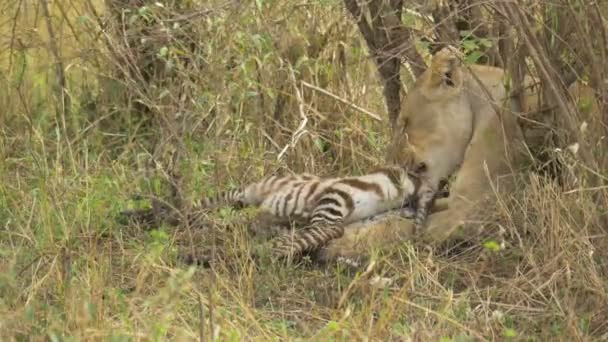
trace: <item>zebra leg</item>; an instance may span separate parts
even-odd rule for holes
[[[273,241],[272,250],[272,254],[278,258],[292,258],[300,255],[306,252],[315,250],[323,246],[332,240],[343,236],[344,232],[344,228],[342,222],[336,223],[314,224],[300,231],[296,231],[292,234],[284,234]]]
[[[244,194],[242,190],[238,189],[233,189],[235,190],[221,191],[212,196],[204,197],[199,199],[198,203],[198,207],[203,210],[211,211],[223,206],[230,206],[238,210],[250,205],[244,201]]]
[[[266,212],[259,212],[252,221],[247,224],[247,225],[254,236],[262,237],[265,241],[273,237],[286,233],[298,225],[298,221],[290,218],[291,217],[278,217]]]
[[[416,234],[419,234],[423,231],[425,222],[428,217],[430,208],[433,204],[437,192],[436,188],[431,185],[427,184],[423,184],[419,190],[418,195],[418,200],[416,204],[416,214],[414,220]]]
[[[351,197],[347,194],[337,190],[327,192],[319,198],[310,217],[310,225],[302,230],[289,234],[283,235],[274,241],[272,249],[272,253],[279,258],[291,258],[306,252],[317,249],[334,239],[341,237],[344,233],[343,220],[351,213],[354,208]]]

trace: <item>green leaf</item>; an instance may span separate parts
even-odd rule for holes
[[[169,49],[165,46],[164,46],[160,48],[159,51],[158,55],[163,58],[167,56],[168,54]]]
[[[153,240],[153,241],[161,243],[165,242],[169,240],[169,235],[165,232],[161,230],[152,230],[150,233],[150,235]]]
[[[329,321],[327,324],[327,328],[332,331],[338,331],[340,330],[339,323],[335,321]]]
[[[259,93],[255,91],[246,91],[245,93],[245,97],[247,98],[251,97],[255,97],[259,95]]]
[[[321,139],[318,138],[314,139],[314,141],[315,146],[322,152],[326,152],[328,150],[329,144],[324,141]]]
[[[138,15],[142,17],[143,18],[148,19],[150,12],[149,8],[147,6],[143,6],[138,9]]]
[[[578,102],[578,106],[580,111],[584,113],[588,113],[591,111],[593,104],[594,99],[591,97],[581,97]]]
[[[551,323],[550,330],[554,335],[560,335],[562,332],[562,328],[559,322],[555,321]]]
[[[589,319],[585,318],[581,318],[579,322],[579,326],[581,331],[585,334],[589,334],[590,330],[590,323]]]
[[[465,333],[461,333],[457,335],[455,335],[453,341],[456,342],[466,342],[473,341],[474,339],[470,337],[466,334]]]
[[[463,40],[462,42],[462,46],[465,52],[467,52],[474,51],[478,49],[478,46],[476,42],[472,40]]]
[[[309,56],[303,55],[296,61],[295,68],[298,69],[305,63],[308,62],[309,58],[307,57]]]
[[[506,73],[503,84],[508,93],[510,93],[512,86],[512,79],[510,75]]]
[[[518,334],[517,333],[514,329],[510,328],[505,328],[503,331],[503,337],[508,338],[513,338],[517,337]]]
[[[481,38],[477,41],[479,41],[479,45],[484,46],[482,47],[488,48],[492,46],[493,44],[494,43],[490,40],[486,38]]]
[[[239,332],[237,329],[234,329],[230,330],[228,338],[229,341],[236,341],[234,342],[240,341],[242,340]]]
[[[489,240],[483,243],[483,247],[491,251],[496,252],[500,250],[501,248],[499,243],[493,240]]]
[[[91,21],[91,19],[86,15],[79,15],[81,16],[77,16],[77,22],[82,25],[84,25],[86,23]]]
[[[428,52],[430,49],[430,42],[426,41],[416,40],[415,44],[416,44],[419,49],[423,50]]]
[[[472,35],[472,31],[470,30],[462,30],[460,31],[460,35],[462,38],[466,38],[471,36]]]
[[[483,55],[483,53],[479,51],[474,51],[469,54],[469,55],[465,57],[465,63],[468,64],[475,64]]]
[[[138,16],[134,14],[135,15],[131,15],[128,20],[129,25],[131,25],[135,23],[135,22],[138,18]]]
[[[405,27],[415,27],[416,22],[416,18],[417,19],[415,15],[407,11],[404,11],[402,20]]]

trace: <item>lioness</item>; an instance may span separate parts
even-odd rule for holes
[[[460,164],[460,169],[450,189],[450,195],[441,206],[448,207],[429,216],[423,239],[429,242],[441,242],[454,233],[456,229],[474,217],[475,212],[480,210],[479,205],[488,201],[494,196],[492,188],[512,174],[512,166],[520,165],[525,155],[525,142],[513,112],[520,112],[515,101],[507,97],[503,81],[505,73],[502,69],[476,65],[469,67],[461,65],[460,57],[454,48],[445,48],[436,54],[429,69],[423,73],[405,99],[387,155],[388,163],[411,163],[411,159],[423,161],[427,164],[427,196],[435,191],[440,179],[449,176]],[[413,226],[412,222],[386,216],[374,223],[356,223],[347,228],[343,238],[333,241],[317,255],[322,260],[343,256],[349,257],[356,256],[374,246],[383,246],[391,242],[411,237]]]

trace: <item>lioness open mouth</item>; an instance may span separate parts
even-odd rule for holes
[[[444,75],[445,84],[449,86],[454,86],[454,83],[452,77],[452,72],[446,72]]]

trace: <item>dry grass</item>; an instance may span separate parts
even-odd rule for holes
[[[0,88],[9,90],[0,94],[0,269],[0,335],[3,340],[43,339],[62,340],[189,339],[217,337],[222,340],[352,339],[389,340],[608,340],[608,232],[598,218],[607,207],[608,189],[588,189],[584,178],[560,186],[531,172],[522,173],[522,190],[515,194],[502,194],[500,204],[490,210],[501,225],[500,234],[468,243],[429,249],[405,241],[399,249],[374,251],[373,267],[355,272],[340,265],[287,265],[266,260],[256,267],[242,252],[264,247],[243,224],[225,225],[247,215],[225,210],[211,216],[206,231],[162,226],[152,231],[119,225],[114,215],[122,209],[139,205],[130,201],[134,192],[166,196],[173,181],[187,206],[198,196],[243,183],[280,169],[329,174],[359,173],[382,160],[389,127],[355,108],[308,87],[302,87],[300,81],[308,82],[373,113],[385,113],[374,64],[340,1],[316,1],[297,4],[282,1],[222,2],[151,5],[124,14],[124,27],[101,5],[84,0],[53,2],[47,19],[34,3],[11,0],[0,6]],[[189,267],[179,259],[180,253],[213,248],[224,259],[212,268]],[[71,108],[63,108],[62,92],[57,89],[57,55],[64,67]],[[291,142],[304,114],[307,132],[278,160],[280,151]],[[49,36],[46,19],[55,27],[54,34]],[[53,35],[58,52],[48,44]]]

